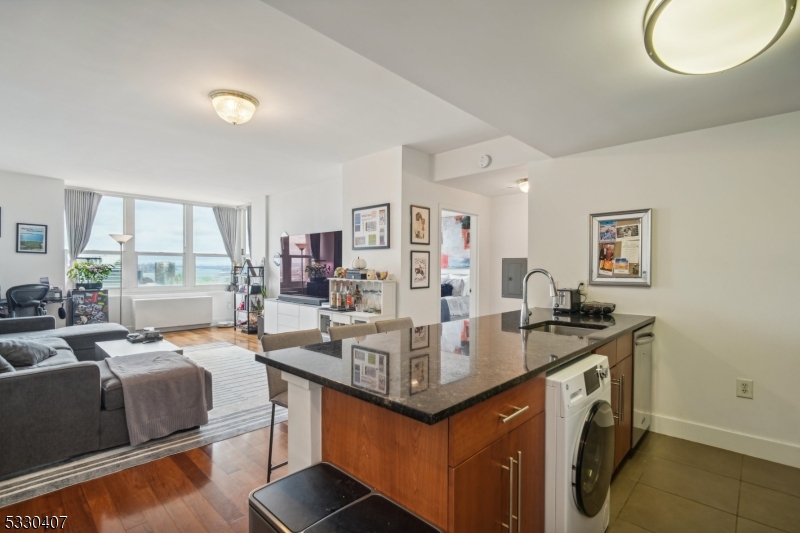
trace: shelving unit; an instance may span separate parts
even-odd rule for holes
[[[397,280],[352,280],[340,278],[329,278],[331,292],[337,283],[342,283],[358,285],[361,291],[380,291],[379,306],[380,312],[371,312],[339,311],[326,306],[319,309],[319,329],[327,336],[328,327],[339,325],[348,325],[374,322],[396,318],[396,300]]]
[[[232,267],[231,279],[237,290],[234,294],[234,323],[236,328],[245,333],[258,334],[258,318],[264,306],[264,299],[261,290],[264,285],[264,266],[236,266]]]

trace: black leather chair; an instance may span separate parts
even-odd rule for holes
[[[27,284],[13,287],[7,290],[6,297],[11,317],[40,316],[46,315],[45,303],[44,301],[50,289],[49,285],[39,284]]]

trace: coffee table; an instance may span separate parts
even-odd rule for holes
[[[183,349],[167,341],[163,340],[147,343],[143,342],[139,343],[132,343],[124,339],[121,340],[107,341],[95,343],[95,351],[97,356],[102,359],[109,357],[113,357],[136,354],[163,351],[174,352],[183,355]]]

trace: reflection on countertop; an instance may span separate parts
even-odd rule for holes
[[[266,355],[256,355],[256,360],[308,380],[375,404],[426,423],[433,424],[529,379],[560,366],[624,334],[654,322],[654,317],[618,314],[610,316],[553,315],[550,309],[532,309],[531,325],[551,321],[566,325],[604,327],[584,336],[562,335],[540,331],[519,329],[519,312],[509,312],[357,338],[271,352]]]

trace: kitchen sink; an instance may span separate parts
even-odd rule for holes
[[[609,326],[589,324],[571,325],[555,321],[547,321],[523,327],[522,329],[551,333],[558,335],[563,335],[583,337],[591,335],[600,330],[604,329]]]

